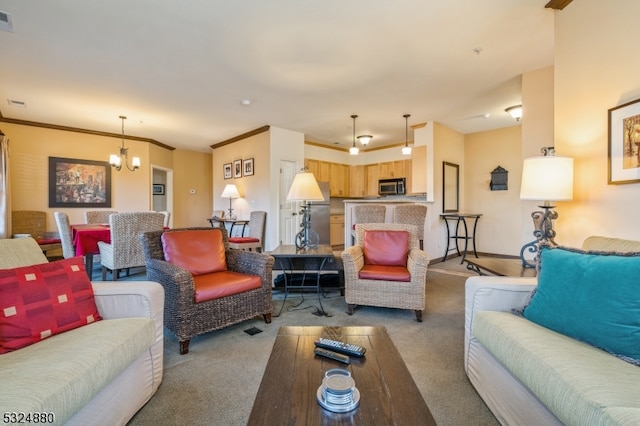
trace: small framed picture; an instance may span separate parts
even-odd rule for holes
[[[251,158],[243,161],[243,176],[250,176],[254,175],[254,160],[255,159]]]
[[[242,160],[236,160],[233,162],[234,168],[234,178],[241,178],[242,176]]]
[[[230,179],[233,177],[232,172],[232,163],[227,163],[223,165],[223,175],[224,179]]]
[[[608,184],[623,184],[640,182],[640,99],[638,99],[610,109],[609,110],[609,131],[608,152],[609,162],[608,166],[609,172]]]
[[[165,195],[165,185],[163,184],[153,184],[153,195]]]

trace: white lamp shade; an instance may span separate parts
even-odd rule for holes
[[[320,201],[325,200],[313,174],[309,172],[303,172],[297,174],[294,179],[287,196],[287,200],[292,201]]]
[[[227,184],[224,189],[222,194],[221,195],[222,198],[238,198],[241,196],[240,195],[237,188],[235,184]]]
[[[372,136],[370,135],[362,135],[357,137],[359,141],[360,141],[362,145],[366,145],[372,140]]]
[[[552,156],[541,156],[524,159],[520,198],[526,200],[561,201],[572,200],[573,196],[573,158]]]

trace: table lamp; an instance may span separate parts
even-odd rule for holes
[[[535,224],[535,228],[533,233],[536,240],[526,244],[521,248],[520,258],[524,267],[535,267],[539,256],[540,243],[545,243],[557,245],[554,240],[556,233],[553,227],[553,220],[557,219],[558,215],[552,202],[573,200],[573,158],[555,156],[553,147],[542,148],[543,156],[533,157],[524,160],[520,199],[525,200],[531,200],[544,201],[543,205],[538,205],[544,211],[534,211],[531,215]],[[527,260],[524,256],[525,251],[536,253],[534,263]]]
[[[317,233],[311,229],[311,218],[309,201],[320,201],[324,200],[321,190],[313,174],[309,172],[305,169],[300,173],[296,174],[286,198],[289,201],[303,201],[303,207],[300,212],[302,215],[301,231],[296,235],[295,244],[297,249],[317,248],[319,241],[319,237]]]
[[[232,199],[241,197],[235,184],[227,184],[224,189],[221,195],[222,198],[229,198],[229,219],[237,219],[233,213],[232,206]]]

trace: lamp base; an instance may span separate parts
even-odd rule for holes
[[[523,246],[520,251],[520,257],[523,267],[536,268],[539,261],[539,253],[541,244],[557,246],[557,244],[554,239],[557,234],[553,228],[553,220],[557,219],[558,214],[555,210],[551,210],[556,206],[546,205],[538,206],[545,211],[536,211],[531,213],[535,227],[533,235],[537,239],[524,245]],[[524,252],[535,253],[535,255],[532,262],[524,257]]]
[[[301,250],[304,249],[317,248],[319,244],[319,235],[311,228],[310,213],[310,206],[308,203],[303,206],[303,208],[300,213],[302,214],[302,222],[300,225],[302,229],[296,236],[295,241],[296,248]]]

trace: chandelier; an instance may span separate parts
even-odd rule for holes
[[[110,155],[109,162],[113,168],[117,171],[121,171],[123,163],[129,171],[134,171],[140,168],[141,163],[139,157],[133,157],[132,159],[131,166],[129,166],[128,159],[128,148],[125,148],[124,139],[124,120],[128,117],[124,116],[119,116],[122,122],[122,127],[121,146],[119,151],[119,155],[113,154]]]

